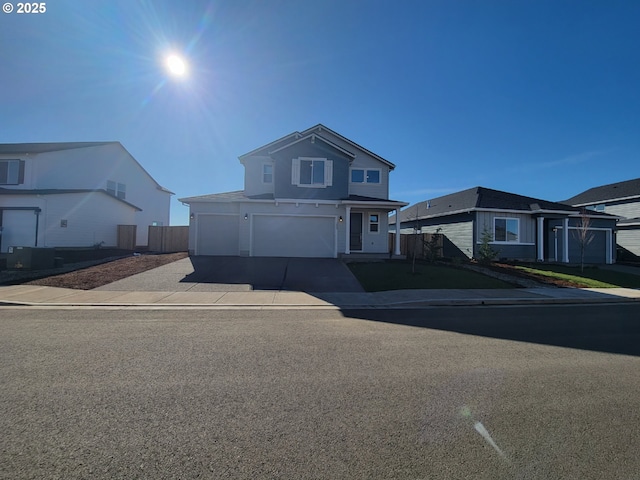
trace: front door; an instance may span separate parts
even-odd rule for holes
[[[363,213],[359,212],[350,212],[350,251],[361,251],[362,249],[363,218]]]

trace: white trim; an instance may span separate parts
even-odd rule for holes
[[[531,242],[513,242],[495,241],[491,241],[490,244],[502,245],[521,246],[535,246],[536,244],[537,243]],[[476,241],[477,246],[478,245],[482,244],[482,241]]]
[[[571,206],[578,207],[587,206],[601,204],[607,204],[607,203],[623,201],[629,200],[640,199],[640,195],[633,195],[631,196],[623,197],[607,199],[605,200],[600,200],[593,202],[582,203],[573,205]]]
[[[248,157],[254,156],[254,154],[273,145],[285,140],[291,137],[299,138],[301,136],[300,132],[295,132],[291,133],[260,147],[257,148],[245,154],[238,156],[239,161],[244,164],[244,159]]]
[[[356,155],[352,153],[333,143],[319,135],[315,134],[311,134],[300,138],[292,142],[286,144],[274,150],[268,152],[269,156],[280,151],[286,149],[295,144],[306,140],[311,138],[312,143],[315,143],[316,138],[317,139],[322,141],[331,147],[339,151],[352,159],[356,157]]]
[[[392,163],[369,150],[361,146],[345,137],[325,126],[321,124],[318,124],[304,131],[303,134],[317,130],[321,132],[323,129],[345,142],[363,152],[371,156],[377,160],[389,166],[391,171],[395,169],[395,164]]]
[[[613,240],[613,229],[602,227],[590,227],[586,230],[593,231],[604,231],[606,235],[605,247],[606,249],[606,264],[613,264],[613,256],[612,247],[614,243]],[[557,261],[558,244],[557,241],[557,230],[564,230],[563,226],[557,226],[553,228],[554,232],[555,247],[554,260]],[[579,230],[582,228],[578,226],[568,226],[566,238],[568,242],[568,231],[573,230]],[[569,262],[568,255],[568,245],[567,243],[566,259],[564,261],[565,253],[563,250],[563,262],[567,263]],[[563,231],[563,241],[565,239]]]
[[[492,217],[492,223],[493,231],[492,229],[493,237],[493,241],[489,243],[500,244],[525,244],[520,241],[521,237],[520,228],[520,218],[508,217]],[[496,220],[505,220],[505,237],[509,238],[508,237],[508,232],[507,223],[509,220],[513,220],[517,222],[517,241],[501,240],[496,240]]]
[[[345,243],[345,254],[350,254],[350,228],[351,224],[350,219],[351,210],[351,206],[346,206],[345,209],[346,210],[345,217],[346,236]]]
[[[261,179],[263,185],[274,185],[275,183],[275,170],[273,162],[263,162],[262,165]],[[271,168],[271,182],[265,182],[265,167],[267,167],[268,166],[272,167]]]
[[[396,226],[394,238],[395,238],[394,249],[394,254],[397,256],[401,255],[400,244],[400,230],[399,226]],[[396,209],[396,218],[398,218],[399,213],[399,209]]]
[[[306,188],[324,188],[332,186],[333,165],[333,161],[326,158],[318,157],[298,157],[292,159],[292,184],[299,187]],[[300,182],[301,171],[300,164],[303,161],[312,163],[311,178],[311,184],[304,184]],[[313,183],[313,163],[323,161],[323,183]]]
[[[378,168],[357,167],[353,167],[349,169],[349,185],[367,185],[378,186],[382,185],[382,169]],[[355,170],[363,170],[363,182],[352,182],[352,172]],[[367,182],[368,175],[367,174],[368,171],[377,171],[379,175],[379,182]]]
[[[368,233],[372,235],[377,235],[381,233],[380,231],[381,227],[381,219],[382,215],[378,212],[376,211],[372,211],[374,212],[367,212],[368,217],[367,221],[368,227]],[[377,231],[372,231],[371,228],[372,223],[371,220],[371,216],[375,214],[378,218],[378,222],[372,222],[377,225],[378,229]]]
[[[539,216],[537,219],[537,261],[544,261],[544,220],[545,220],[543,216]]]
[[[450,216],[465,213],[479,212],[500,213],[507,213],[527,215],[531,216],[539,214],[573,215],[579,216],[579,212],[573,211],[547,210],[534,210],[536,211],[525,210],[495,209],[470,207],[441,213],[437,214],[420,216],[419,217],[405,220],[401,220],[401,223],[409,222],[419,220],[436,218]],[[612,218],[610,217],[602,217],[605,218]]]

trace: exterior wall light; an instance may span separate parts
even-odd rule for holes
[[[248,215],[246,212],[244,215],[244,219],[247,220],[248,220]]]
[[[341,222],[343,222],[343,217],[341,216],[339,216],[339,222],[343,223]]]

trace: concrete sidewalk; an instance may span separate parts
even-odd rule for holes
[[[139,306],[155,307],[282,308],[403,308],[429,306],[476,305],[501,305],[601,303],[640,301],[640,290],[622,288],[598,289],[546,288],[497,289],[402,290],[368,293],[323,292],[314,294],[302,292],[274,290],[230,291],[225,292],[143,291],[131,291],[79,290],[31,285],[15,285],[11,286],[0,286],[0,305],[24,305],[53,307],[70,306],[124,307]]]

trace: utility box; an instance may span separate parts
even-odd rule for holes
[[[55,267],[55,248],[24,247],[13,247],[8,248],[7,263],[7,268],[16,270],[20,269],[33,270],[38,270],[51,269]]]

